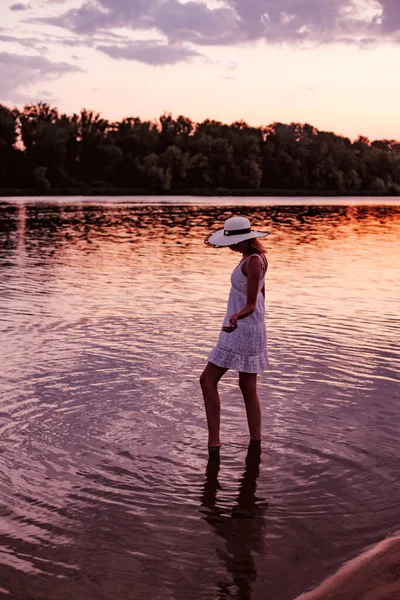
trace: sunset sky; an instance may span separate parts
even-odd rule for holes
[[[375,138],[400,139],[400,0],[29,0],[15,1],[0,0],[0,103],[21,107],[27,102],[46,101],[71,114],[84,107],[98,111],[111,120],[131,116],[154,120],[165,112],[184,115],[196,121],[211,118],[227,122],[242,119],[253,125],[264,125],[277,121],[310,123],[318,128],[355,138],[359,134]]]

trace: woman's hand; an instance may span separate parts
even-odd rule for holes
[[[230,324],[230,326],[234,328],[235,329],[237,328],[238,314],[236,313],[232,315],[229,320]]]
[[[226,326],[222,327],[222,330],[229,333],[233,332],[237,327],[238,315],[239,314],[235,313],[229,319],[229,326]]]

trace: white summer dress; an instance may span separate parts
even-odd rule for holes
[[[265,301],[261,290],[264,286],[266,266],[261,256],[256,253],[251,256],[258,256],[262,263],[262,270],[259,285],[255,311],[250,315],[238,321],[237,329],[229,333],[222,330],[217,344],[208,356],[209,362],[221,367],[249,373],[258,373],[262,371],[268,366],[267,337],[265,323]],[[247,303],[247,277],[241,272],[244,265],[250,257],[249,256],[234,269],[231,276],[231,286],[226,315],[222,326],[229,326],[229,317],[233,314],[241,311]]]

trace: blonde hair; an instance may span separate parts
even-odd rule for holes
[[[258,253],[261,254],[266,254],[267,252],[267,250],[263,243],[257,238],[253,238],[250,240],[250,244],[253,249]]]

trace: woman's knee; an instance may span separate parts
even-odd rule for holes
[[[219,367],[209,362],[200,377],[200,384],[203,389],[216,389],[219,381],[224,374],[228,370],[225,368]]]
[[[245,398],[257,394],[257,374],[248,373],[244,373],[240,372],[239,375],[239,386],[242,393]]]
[[[206,369],[201,375],[199,380],[200,384],[200,385],[203,390],[212,388],[216,388],[218,382],[214,380],[207,371]]]
[[[206,371],[203,371],[201,375],[200,374],[199,382],[202,389],[204,389],[207,385],[208,381],[208,377]]]

